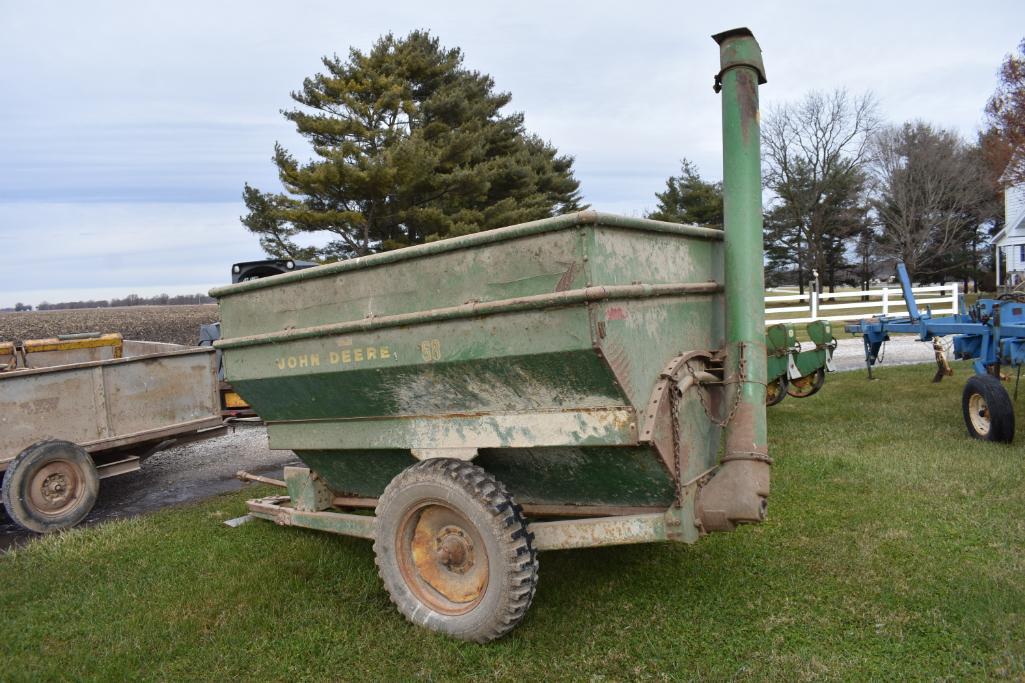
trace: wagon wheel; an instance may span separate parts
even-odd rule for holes
[[[988,375],[973,375],[967,382],[964,389],[962,400],[963,416],[969,435],[977,439],[1005,443],[1011,443],[1014,435],[1014,418],[1013,405],[1007,391],[996,377]]]
[[[23,528],[38,533],[46,533],[74,526],[87,516],[95,503],[98,494],[99,478],[93,461],[83,448],[73,443],[59,440],[40,441],[27,448],[17,456],[5,474],[2,488],[3,502],[9,518]]]
[[[378,502],[374,550],[380,576],[396,608],[411,622],[460,639],[484,642],[503,636],[522,620],[533,598],[538,570],[536,551],[521,510],[502,484],[481,468],[468,462],[445,458],[422,461],[399,473],[388,485]]]
[[[824,368],[820,368],[813,373],[790,382],[787,391],[788,394],[796,398],[803,398],[811,396],[818,392],[824,384],[826,376]]]
[[[766,406],[773,406],[779,403],[786,398],[788,391],[788,380],[784,374],[766,385]]]

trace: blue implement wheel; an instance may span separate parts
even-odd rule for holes
[[[1015,431],[1013,405],[1007,391],[996,377],[989,375],[975,375],[967,381],[963,392],[962,403],[964,419],[969,435],[978,439],[1009,444],[1013,439]]]

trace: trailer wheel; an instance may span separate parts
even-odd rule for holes
[[[9,518],[23,528],[38,533],[46,533],[75,526],[90,512],[97,498],[99,486],[99,477],[91,457],[79,446],[68,441],[48,440],[33,444],[20,453],[6,471],[2,487],[3,502]]]
[[[788,393],[788,380],[784,374],[766,385],[766,406],[773,406],[779,403],[785,399]]]
[[[428,459],[401,471],[389,484],[378,501],[374,549],[380,577],[397,609],[412,623],[464,640],[486,642],[506,634],[523,619],[534,595],[538,571],[537,554],[521,510],[504,486],[485,470],[468,462],[452,459]]]
[[[820,368],[811,375],[799,378],[790,382],[787,391],[788,395],[797,398],[804,398],[812,396],[820,390],[824,384],[826,377],[824,368]]]
[[[962,399],[963,415],[969,435],[978,439],[997,442],[1009,443],[1013,440],[1015,427],[1013,405],[1007,391],[996,377],[988,375],[974,375],[966,382]]]

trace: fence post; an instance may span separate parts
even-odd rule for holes
[[[813,287],[809,291],[810,315],[811,320],[814,321],[818,315],[818,294],[817,289]]]
[[[959,313],[959,282],[953,282],[951,289],[951,314],[955,315]]]
[[[882,315],[885,316],[889,314],[889,291],[890,291],[888,287],[884,287],[882,290]]]

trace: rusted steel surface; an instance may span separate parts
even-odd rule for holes
[[[361,515],[333,512],[302,512],[288,506],[289,496],[275,496],[267,498],[247,501],[247,507],[251,515],[274,522],[283,526],[293,526],[370,539],[374,538],[377,518],[367,515]]]
[[[92,453],[138,444],[156,442],[180,435],[200,432],[221,425],[216,389],[216,365],[213,350],[179,347],[177,351],[0,373],[0,469],[4,469],[24,448],[43,439],[61,439],[76,443]]]
[[[489,559],[487,546],[476,527],[461,513],[445,504],[433,502],[408,511],[400,522],[396,550],[398,565],[410,588],[420,601],[439,613],[452,615],[469,612],[482,599],[489,580]]]
[[[529,525],[529,531],[534,534],[534,545],[539,550],[555,550],[662,541],[668,540],[666,513],[632,515],[576,520],[564,520],[548,522],[536,522]]]
[[[406,558],[409,572],[413,569],[438,591],[455,602],[464,602],[479,594],[482,580],[486,583],[486,554],[474,561],[477,555],[485,551],[483,544],[470,523],[460,523],[461,515],[445,506],[430,505],[415,516],[415,528],[410,531],[413,540],[410,557]],[[531,523],[528,528],[534,536],[534,547],[540,550],[555,550],[666,541],[673,537],[673,529],[681,525],[677,512],[671,511]],[[286,526],[294,526],[372,539],[376,529],[376,517],[331,511],[299,511],[288,496],[273,496],[246,502],[249,514]],[[438,557],[447,559],[449,572],[436,564]],[[457,569],[463,565],[476,568],[468,572],[451,571],[452,565]]]
[[[241,470],[236,473],[236,478],[244,482],[253,482],[262,483],[275,486],[282,488],[286,488],[286,482],[283,480],[260,476]]]

